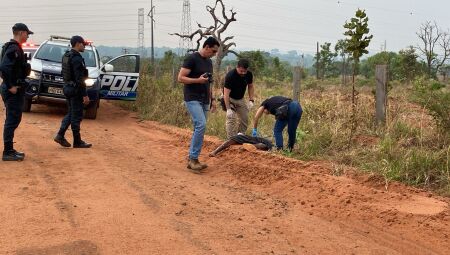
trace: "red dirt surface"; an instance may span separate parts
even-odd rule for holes
[[[303,162],[284,158],[265,152],[250,152],[239,146],[231,148],[214,158],[207,158],[207,154],[222,142],[216,138],[207,137],[201,160],[208,163],[209,167],[204,175],[193,174],[186,169],[186,157],[191,131],[164,126],[153,122],[141,122],[132,114],[109,103],[103,103],[97,120],[85,120],[82,124],[83,139],[94,144],[92,149],[63,148],[52,141],[63,114],[55,108],[33,105],[33,112],[24,114],[23,121],[16,133],[16,148],[28,153],[25,162],[0,162],[0,254],[37,255],[147,254],[450,254],[450,212],[447,199],[398,184],[390,185],[388,190],[373,177],[355,174],[351,169],[340,176],[334,176],[332,164],[325,162]]]

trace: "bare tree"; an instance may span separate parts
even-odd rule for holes
[[[438,27],[436,22],[427,21],[421,25],[420,30],[416,33],[423,45],[416,47],[424,55],[424,59],[427,65],[428,76],[431,77],[443,66],[450,55],[450,37],[449,33],[444,31]]]
[[[199,29],[189,35],[184,35],[177,33],[170,34],[185,38],[189,38],[190,40],[194,40],[194,37],[198,37],[196,40],[196,48],[192,49],[188,49],[188,51],[197,51],[200,47],[200,43],[202,39],[211,36],[218,40],[220,44],[220,46],[215,59],[214,66],[214,73],[218,74],[220,69],[221,64],[224,57],[230,53],[234,54],[238,57],[238,53],[230,49],[232,47],[237,45],[231,41],[235,36],[230,36],[222,38],[222,34],[226,31],[230,24],[232,22],[236,21],[235,14],[236,16],[236,12],[231,9],[229,10],[230,14],[227,15],[225,6],[222,0],[216,0],[214,7],[207,5],[206,10],[211,16],[213,20],[213,25],[206,27],[198,23],[197,22]],[[215,84],[218,84],[219,75],[215,75]]]

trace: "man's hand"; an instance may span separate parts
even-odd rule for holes
[[[18,86],[12,86],[9,90],[10,93],[15,94],[18,92]]]
[[[253,108],[254,106],[254,102],[253,101],[249,101],[247,105],[249,110]]]
[[[88,96],[84,96],[83,99],[83,103],[84,105],[88,105],[90,101],[89,102],[89,97]]]
[[[208,83],[209,80],[206,73],[202,75],[198,78],[197,79],[197,83],[204,84]]]
[[[253,137],[257,137],[258,136],[257,129],[258,128],[253,128],[252,131],[252,135]]]
[[[226,113],[226,117],[229,118],[233,118],[235,113],[234,112],[232,109],[227,109]]]

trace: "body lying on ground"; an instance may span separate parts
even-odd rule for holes
[[[211,157],[215,156],[232,145],[237,145],[250,144],[256,148],[256,149],[263,150],[270,150],[273,146],[272,142],[264,138],[258,137],[254,137],[239,133],[239,134],[231,137],[221,145],[208,155]]]

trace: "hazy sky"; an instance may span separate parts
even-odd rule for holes
[[[227,34],[234,35],[237,48],[270,50],[276,47],[282,51],[293,50],[309,53],[315,52],[316,42],[330,42],[334,45],[337,40],[343,38],[343,24],[353,16],[357,7],[365,9],[370,19],[369,24],[374,38],[369,48],[374,53],[379,51],[386,40],[388,50],[397,51],[410,45],[417,45],[418,41],[416,32],[422,23],[428,20],[434,20],[443,28],[447,30],[450,26],[450,0],[434,0],[430,1],[418,0],[308,0],[223,0],[227,8],[233,8],[237,13],[237,21],[231,24]],[[41,42],[53,34],[69,36],[79,34],[93,41],[97,45],[137,47],[138,8],[145,8],[146,15],[150,9],[150,0],[79,0],[75,1],[57,0],[23,0],[19,1],[1,0],[0,33],[0,41],[4,42],[10,39],[12,25],[17,22],[25,22],[34,33],[32,41]],[[167,34],[173,32],[180,32],[183,0],[153,0],[156,7],[155,18],[155,46],[178,47],[178,38]],[[193,30],[197,21],[204,25],[211,24],[209,15],[204,8],[208,4],[213,5],[215,0],[191,0],[191,16]],[[150,25],[146,17],[145,30],[145,45],[150,46]]]

